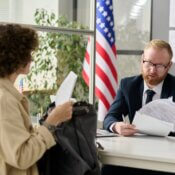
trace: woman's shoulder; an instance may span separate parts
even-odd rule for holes
[[[1,109],[3,105],[8,105],[13,104],[13,106],[16,102],[17,104],[17,101],[13,95],[7,90],[3,88],[0,88],[0,101]]]

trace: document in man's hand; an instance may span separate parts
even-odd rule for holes
[[[69,101],[72,96],[73,91],[76,83],[77,77],[77,76],[72,70],[64,80],[60,86],[56,94],[55,101],[56,106],[65,103],[63,102]]]
[[[173,123],[166,122],[152,117],[148,115],[139,113],[140,112],[137,112],[134,118],[133,123],[136,127],[136,129],[137,129],[139,133],[151,135],[160,136],[168,136],[168,134],[172,131],[173,131],[174,126]]]
[[[144,106],[137,112],[136,113],[133,121],[132,124],[134,124],[140,133],[149,134],[149,135],[166,136],[172,131],[173,133],[175,130],[174,128],[175,124],[175,103],[171,100],[173,99],[159,99],[151,102]]]

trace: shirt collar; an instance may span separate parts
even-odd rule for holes
[[[161,95],[162,88],[164,80],[161,82],[152,89],[150,90],[153,90],[157,95]],[[145,81],[144,82],[144,95],[146,92],[146,90],[150,89],[147,85]]]

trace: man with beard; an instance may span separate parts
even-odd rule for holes
[[[173,55],[172,50],[170,46],[167,42],[158,39],[154,39],[147,44],[142,55],[141,62],[141,75],[125,78],[121,80],[119,89],[118,90],[117,95],[108,112],[105,118],[103,125],[105,129],[111,132],[117,133],[124,136],[130,136],[134,135],[137,131],[134,125],[125,123],[123,120],[123,117],[128,115],[130,122],[132,123],[136,111],[137,111],[144,105],[152,100],[163,98],[173,97],[173,100],[175,100],[175,77],[167,73],[172,64],[172,59]],[[114,175],[121,171],[125,174],[147,174],[151,175],[160,174],[164,174],[162,173],[153,171],[122,167],[119,167],[107,165],[102,168],[102,175],[111,174],[109,175]],[[164,173],[167,175],[168,173]]]
[[[104,123],[104,128],[108,130],[119,134],[124,136],[128,136],[135,135],[136,131],[135,127],[131,124],[126,124],[123,120],[122,116],[128,116],[131,122],[132,122],[136,111],[140,109],[144,105],[147,103],[148,94],[151,89],[152,96],[152,100],[163,98],[167,98],[172,96],[175,100],[175,77],[167,73],[172,65],[172,58],[173,54],[170,45],[166,42],[162,40],[154,39],[147,44],[142,55],[141,62],[141,75],[130,77],[125,78],[121,80],[120,86],[118,90],[117,95],[108,112],[105,118]]]
[[[172,65],[172,59],[173,55],[172,50],[170,46],[167,42],[158,39],[154,39],[147,44],[142,55],[141,62],[141,75],[125,78],[121,80],[119,89],[118,90],[117,95],[108,112],[106,116],[103,124],[105,129],[118,134],[125,136],[130,136],[134,135],[137,131],[134,125],[130,124],[126,124],[123,120],[123,117],[128,115],[130,122],[132,123],[136,111],[137,111],[144,105],[152,100],[163,98],[173,97],[173,100],[175,100],[175,77],[167,73]],[[157,174],[153,171],[126,168],[110,166],[104,166],[102,169],[102,175],[108,174],[113,175],[120,171],[119,168],[122,168],[122,172],[130,174],[142,174]],[[161,172],[157,172],[159,174]]]

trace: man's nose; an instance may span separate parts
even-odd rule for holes
[[[152,73],[157,71],[156,68],[155,64],[154,66],[153,64],[150,68],[150,72],[152,72]]]

